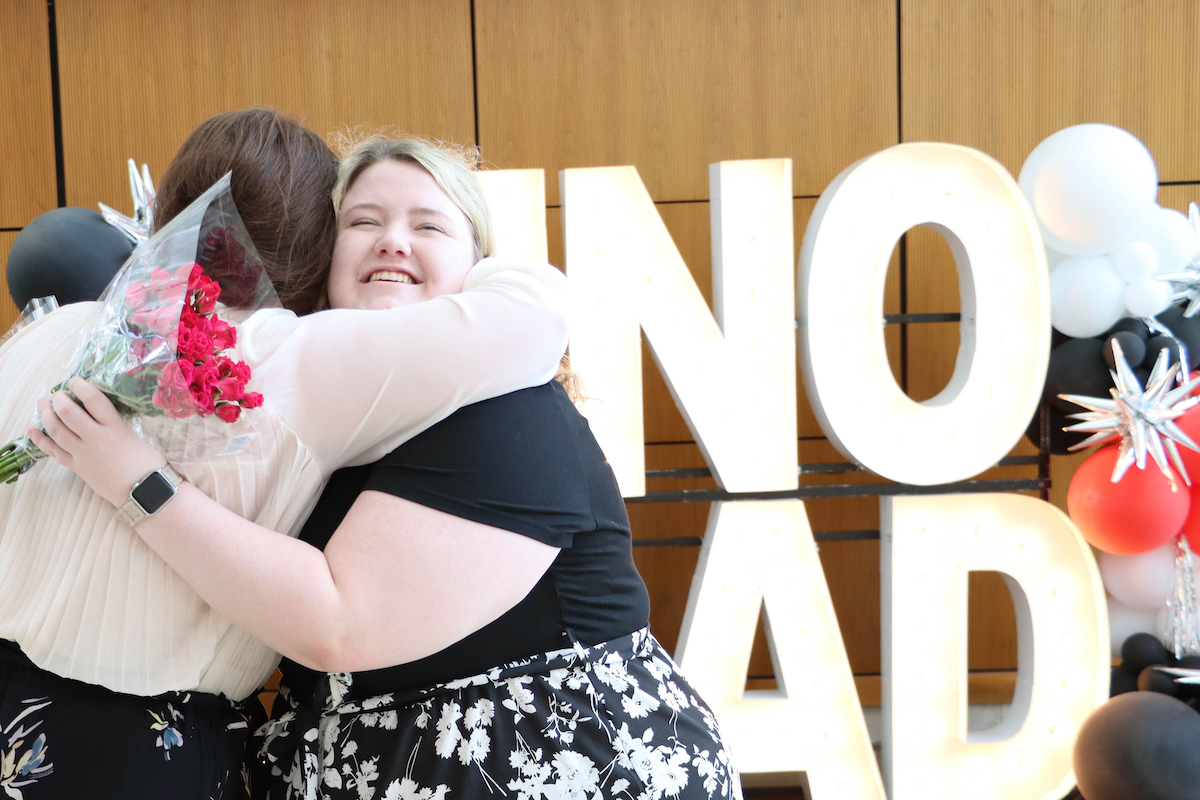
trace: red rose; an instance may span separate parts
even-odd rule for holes
[[[214,311],[221,292],[220,285],[212,281],[207,281],[196,289],[196,297],[195,304],[198,311],[202,314],[210,314]]]
[[[220,404],[216,409],[217,416],[227,423],[235,422],[239,418],[241,411],[241,407],[235,403]]]
[[[196,413],[197,407],[188,391],[179,392],[161,386],[155,393],[152,400],[155,406],[163,410],[164,414],[171,419],[182,419],[192,416]]]
[[[145,285],[139,282],[135,282],[130,284],[126,291],[125,298],[126,305],[132,308],[143,306],[146,302],[148,295],[148,291]]]
[[[208,332],[211,326],[209,318],[199,314],[189,304],[184,304],[180,313],[180,324],[184,325],[197,331]]]
[[[194,290],[198,282],[204,275],[203,270],[198,263],[192,263],[183,265],[176,269],[175,274],[175,280],[181,284],[186,283],[188,293]]]
[[[263,396],[261,393],[251,392],[246,392],[239,402],[242,407],[251,409],[261,407],[263,404]]]
[[[181,324],[176,331],[176,339],[174,343],[177,351],[180,356],[191,356],[192,350],[194,346],[195,335],[192,329]]]
[[[176,283],[176,279],[170,273],[163,269],[159,268],[154,268],[150,275],[150,283],[156,287],[161,289],[163,287],[172,285]]]
[[[214,350],[213,340],[206,332],[192,330],[193,343],[190,352],[190,356],[197,361],[204,361],[212,357]]]
[[[183,359],[177,359],[166,364],[163,369],[159,384],[162,388],[175,392],[187,392],[194,377],[194,366],[190,361]]]
[[[217,318],[211,319],[210,332],[216,350],[225,350],[236,346],[236,328]]]
[[[201,414],[212,414],[215,410],[215,402],[212,395],[193,385],[190,392],[192,400],[199,408]]]
[[[167,304],[158,307],[150,311],[146,323],[147,328],[164,335],[174,331],[178,326],[179,317],[178,306]]]
[[[217,380],[216,388],[220,395],[222,400],[235,401],[240,400],[244,395],[244,382],[234,377],[228,377]]]
[[[218,365],[211,360],[207,360],[197,365],[195,369],[191,383],[193,390],[198,390],[207,395],[211,395],[216,389],[220,375]]]

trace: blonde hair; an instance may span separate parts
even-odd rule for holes
[[[338,176],[332,192],[334,211],[339,215],[346,193],[360,174],[370,166],[388,159],[416,164],[427,171],[446,195],[465,215],[472,229],[476,261],[492,255],[496,249],[489,209],[481,185],[473,173],[478,168],[479,158],[477,149],[448,145],[412,136],[391,137],[376,134],[354,145],[338,167]]]

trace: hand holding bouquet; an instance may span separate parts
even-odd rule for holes
[[[227,307],[251,309],[277,304],[274,291],[233,204],[227,175],[134,252],[101,297],[99,317],[84,335],[81,350],[70,373],[94,382],[124,415],[177,419],[212,416],[224,423],[237,422],[244,410],[262,406],[262,394],[246,391],[251,369],[225,354],[237,344],[237,329],[217,315],[218,304]],[[0,447],[0,481],[11,482],[45,455],[25,437]],[[65,388],[66,378],[52,390]]]

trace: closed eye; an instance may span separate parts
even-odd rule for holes
[[[430,223],[424,223],[426,224],[420,225],[418,229],[423,230],[432,230],[444,234],[445,232],[442,228],[434,224]]]

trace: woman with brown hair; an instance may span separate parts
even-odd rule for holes
[[[336,170],[332,154],[314,133],[272,111],[259,109],[218,116],[197,128],[161,182],[159,225],[231,168],[234,198],[288,310],[272,308],[238,320],[237,357],[251,365],[254,387],[266,396],[253,437],[240,452],[186,456],[175,465],[188,480],[232,512],[275,532],[296,535],[327,477],[340,466],[373,461],[463,405],[543,382],[553,376],[565,344],[561,273],[548,266],[473,261],[455,285],[417,305],[352,303],[382,311],[337,310],[303,316],[324,286],[334,227],[330,195]],[[44,797],[236,797],[241,790],[247,720],[236,703],[252,696],[277,665],[278,655],[211,606],[118,518],[118,511],[61,465],[47,462],[0,491],[0,649],[0,787],[32,800]],[[0,350],[0,434],[22,434],[35,399],[56,381],[92,309],[77,303],[25,327]],[[160,441],[187,435],[190,421],[144,420],[144,426]],[[373,281],[368,290],[390,291],[386,281]]]
[[[740,789],[713,716],[648,630],[648,596],[632,560],[630,526],[612,470],[562,386],[552,382],[466,406],[368,465],[336,472],[296,541],[238,518],[186,483],[159,515],[138,524],[137,533],[219,610],[285,655],[282,686],[260,753],[271,772],[271,798],[480,797],[496,792],[523,797],[735,797]],[[449,290],[488,249],[487,206],[471,173],[444,153],[419,141],[373,139],[345,159],[334,191],[340,226],[327,290],[331,306],[424,303],[432,286]],[[58,395],[43,411],[47,450],[113,503],[123,502],[139,476],[162,465],[163,457],[135,437],[102,395],[81,380],[72,385],[87,411]]]

